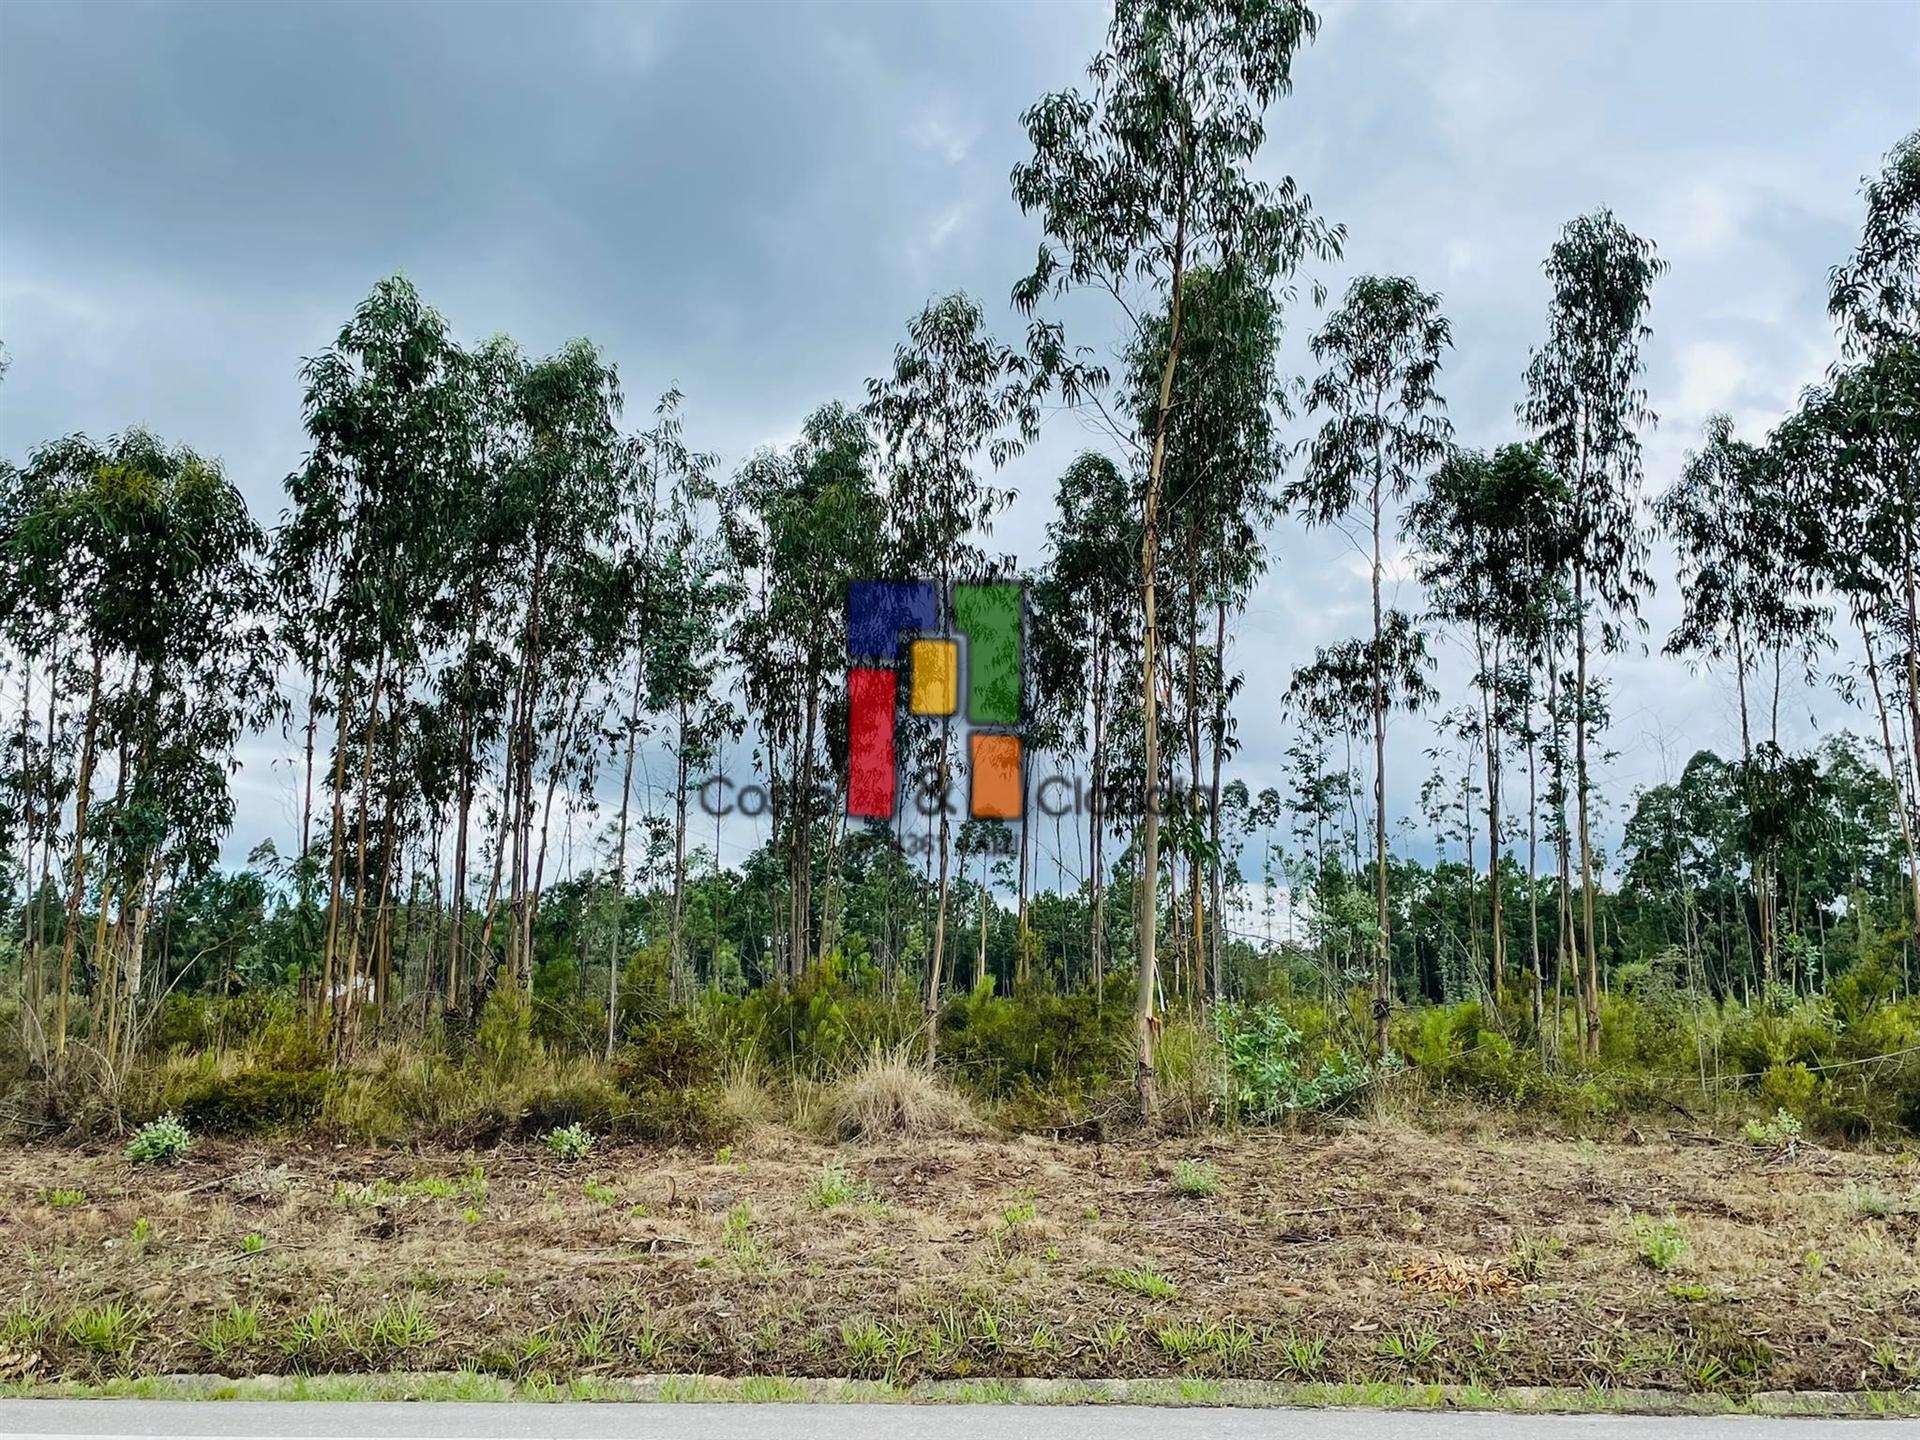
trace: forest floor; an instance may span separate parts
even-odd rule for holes
[[[1644,1143],[1591,1143],[1471,1124],[1452,1134],[1374,1120],[1301,1133],[1250,1133],[1088,1144],[998,1138],[833,1146],[778,1128],[717,1153],[607,1146],[569,1166],[532,1143],[474,1153],[383,1151],[300,1142],[200,1143],[174,1167],[131,1168],[118,1150],[41,1145],[0,1147],[0,1386],[187,1373],[482,1372],[524,1382],[663,1373],[949,1381],[988,1377],[1124,1377],[1712,1392],[1909,1390],[1920,1376],[1920,1170],[1913,1157],[1649,1135]]]

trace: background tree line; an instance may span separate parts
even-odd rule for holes
[[[1303,4],[1126,0],[1083,88],[1042,97],[1022,118],[1033,151],[1011,183],[1044,240],[1010,298],[1026,329],[1009,345],[967,295],[931,301],[861,398],[821,404],[792,444],[727,467],[687,439],[683,396],[669,390],[632,426],[614,366],[586,340],[534,357],[505,337],[463,344],[404,279],[382,281],[301,374],[308,447],[268,528],[213,460],[140,431],[51,441],[0,474],[0,672],[7,712],[0,782],[0,917],[31,1065],[132,1064],[165,995],[269,987],[291,994],[341,1064],[379,1033],[468,1026],[493,994],[518,998],[552,1034],[611,1056],[632,1007],[801,982],[824,963],[887,996],[917,995],[929,1055],[952,990],[1131,992],[1135,1089],[1154,1118],[1156,1035],[1172,1010],[1284,990],[1321,994],[1383,1053],[1396,1006],[1471,998],[1547,1061],[1600,1055],[1605,996],[1623,976],[1659,969],[1702,995],[1815,994],[1848,970],[1876,965],[1904,995],[1920,898],[1920,135],[1901,141],[1866,187],[1863,236],[1829,279],[1839,358],[1770,435],[1742,437],[1721,417],[1651,505],[1641,461],[1657,250],[1604,208],[1569,221],[1543,263],[1553,293],[1538,344],[1516,366],[1514,434],[1487,453],[1460,445],[1447,418],[1445,302],[1412,276],[1359,276],[1336,300],[1310,278],[1345,242],[1293,182],[1254,179],[1266,125],[1319,21]],[[1185,798],[1051,819],[1036,812],[1010,836],[909,809],[895,834],[846,822],[845,585],[872,577],[1026,581],[1029,787],[1040,756],[1085,771],[1095,791]],[[1281,535],[1296,525],[1338,533],[1369,573],[1369,624],[1293,671],[1285,785],[1254,793],[1233,777],[1244,670],[1232,640]],[[1637,796],[1616,858],[1599,849],[1594,774],[1611,723],[1601,657],[1648,643],[1734,682],[1741,745]],[[1096,416],[1108,439],[1064,468],[1039,563],[994,551],[994,522],[1012,498],[1000,472],[1062,403]],[[218,867],[241,740],[277,729],[299,752],[297,821],[236,872]],[[692,788],[724,766],[753,769],[771,797],[766,840],[731,865]],[[1782,685],[1818,675],[1861,709],[1865,730],[1794,754],[1780,735]],[[1388,732],[1414,724],[1432,739],[1420,817],[1389,814]],[[1073,291],[1108,300],[1123,342],[1109,366],[1053,315]],[[1651,637],[1641,617],[1657,535],[1678,553],[1681,626]],[[901,718],[904,763],[948,789],[957,765],[953,727]],[[1313,310],[1313,377],[1280,373],[1287,312]],[[1387,565],[1403,540],[1418,556],[1422,605],[1387,604]],[[1442,644],[1468,657],[1465,693],[1435,689]],[[1433,838],[1433,864],[1395,852],[1403,824]]]

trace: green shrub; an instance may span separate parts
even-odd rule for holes
[[[176,1116],[169,1114],[140,1126],[126,1150],[128,1160],[135,1164],[170,1163],[186,1153],[191,1144],[191,1136],[187,1128]]]
[[[1218,1174],[1211,1162],[1191,1160],[1180,1160],[1175,1163],[1172,1185],[1174,1192],[1179,1195],[1192,1198],[1204,1198],[1216,1195],[1218,1188]]]
[[[549,1152],[566,1162],[577,1162],[587,1157],[597,1145],[597,1138],[591,1131],[576,1123],[548,1131],[544,1136],[544,1142]]]
[[[1766,1120],[1752,1119],[1747,1122],[1745,1128],[1746,1137],[1752,1144],[1776,1147],[1798,1139],[1802,1133],[1802,1123],[1785,1108],[1776,1111],[1772,1118]]]
[[[1318,1056],[1308,1056],[1302,1034],[1275,1005],[1266,1003],[1245,1007],[1225,1002],[1214,1009],[1215,1025],[1225,1058],[1232,1103],[1239,1117],[1262,1123],[1270,1122],[1291,1111],[1333,1109],[1370,1085],[1377,1076],[1374,1065],[1343,1048],[1323,1049]],[[1390,1056],[1385,1069],[1393,1069],[1396,1063]]]
[[[240,1135],[309,1125],[319,1118],[337,1082],[335,1076],[325,1070],[298,1070],[246,1069],[227,1076],[212,1076],[191,1089],[179,1102],[178,1114],[197,1132]]]
[[[1682,1263],[1691,1253],[1691,1244],[1678,1222],[1672,1218],[1657,1220],[1643,1216],[1633,1216],[1631,1222],[1631,1230],[1637,1253],[1643,1262],[1656,1271],[1667,1271]]]
[[[942,1010],[940,1064],[961,1074],[973,1092],[994,1099],[1020,1095],[1046,1095],[1057,1103],[1087,1100],[1130,1078],[1133,1055],[1131,1004],[1114,996],[1105,1005],[1092,993],[1061,994],[1029,988],[1010,996],[984,991],[954,996]]]

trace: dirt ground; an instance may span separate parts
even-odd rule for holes
[[[1669,1138],[1609,1145],[1495,1133],[1433,1134],[1389,1121],[1324,1131],[1099,1144],[947,1139],[836,1147],[773,1128],[718,1154],[606,1146],[570,1165],[532,1144],[468,1154],[202,1141],[175,1167],[133,1168],[117,1150],[14,1146],[0,1151],[0,1381],[94,1379],[116,1374],[476,1370],[520,1378],[664,1372],[884,1378],[1222,1376],[1285,1380],[1704,1390],[1908,1388],[1920,1377],[1920,1168],[1914,1158]]]

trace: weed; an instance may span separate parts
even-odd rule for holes
[[[281,1348],[291,1360],[302,1366],[325,1363],[356,1348],[357,1328],[339,1307],[329,1302],[315,1306],[294,1320],[281,1344]]]
[[[1522,1232],[1516,1236],[1509,1259],[1510,1270],[1524,1283],[1534,1283],[1540,1279],[1550,1264],[1562,1254],[1565,1248],[1565,1241],[1559,1235]]]
[[[851,1204],[872,1202],[871,1191],[864,1184],[849,1177],[839,1162],[829,1162],[811,1182],[807,1195],[807,1204],[816,1209],[825,1210]]]
[[[573,1348],[576,1359],[583,1367],[608,1363],[613,1357],[613,1348],[611,1339],[612,1317],[604,1313],[580,1324],[573,1340]]]
[[[1414,1331],[1408,1330],[1387,1335],[1378,1342],[1375,1350],[1381,1357],[1394,1360],[1411,1369],[1424,1369],[1432,1360],[1440,1347],[1440,1337],[1430,1331]]]
[[[1303,1382],[1312,1382],[1321,1378],[1325,1369],[1327,1341],[1324,1337],[1304,1337],[1289,1335],[1282,1344],[1279,1364],[1282,1373]]]
[[[1691,1255],[1691,1244],[1677,1220],[1672,1219],[1656,1220],[1642,1215],[1631,1218],[1631,1229],[1636,1251],[1643,1262],[1656,1271],[1669,1271],[1684,1261]]]
[[[76,1208],[85,1204],[87,1199],[86,1191],[75,1188],[42,1189],[41,1194],[44,1203],[54,1209],[65,1209]]]
[[[438,1335],[437,1325],[421,1306],[417,1297],[410,1296],[404,1302],[386,1307],[374,1315],[366,1325],[366,1338],[370,1347],[381,1350],[403,1350],[416,1348],[431,1343]]]
[[[83,1348],[124,1358],[131,1352],[150,1318],[145,1311],[113,1301],[83,1307],[70,1315],[65,1327],[66,1338]]]
[[[1795,1114],[1781,1107],[1770,1120],[1753,1119],[1747,1122],[1745,1128],[1746,1137],[1750,1143],[1771,1148],[1781,1146],[1800,1139],[1802,1132],[1802,1124]]]
[[[611,1186],[588,1179],[582,1186],[582,1192],[585,1197],[599,1204],[609,1207],[616,1207],[619,1202],[618,1194]]]
[[[1217,1171],[1209,1161],[1181,1160],[1175,1163],[1172,1187],[1176,1194],[1191,1198],[1207,1198],[1217,1194],[1219,1182]]]
[[[1171,1301],[1178,1298],[1179,1290],[1174,1283],[1155,1271],[1142,1267],[1109,1269],[1103,1277],[1108,1285],[1158,1300]]]
[[[170,1163],[186,1153],[192,1143],[189,1131],[176,1115],[169,1114],[140,1126],[126,1150],[127,1159],[135,1164]]]
[[[481,1213],[477,1208],[470,1207],[462,1212],[462,1220],[469,1226],[477,1225],[482,1218]]]
[[[215,1318],[200,1338],[200,1343],[210,1356],[216,1360],[223,1359],[233,1350],[253,1344],[259,1337],[259,1313],[256,1306],[230,1303],[226,1311]]]
[[[1844,1195],[1845,1202],[1850,1212],[1859,1218],[1887,1219],[1895,1213],[1898,1207],[1894,1199],[1878,1187],[1871,1184],[1858,1184],[1850,1180],[1845,1184]]]
[[[151,1221],[148,1217],[140,1216],[135,1221],[130,1231],[130,1243],[136,1247],[145,1245],[152,1237],[153,1230]]]
[[[575,1123],[549,1130],[544,1137],[544,1142],[550,1153],[565,1162],[574,1163],[584,1159],[593,1151],[597,1143],[597,1137],[581,1123]]]
[[[51,1316],[49,1311],[23,1299],[15,1303],[0,1320],[0,1344],[33,1344],[41,1340],[49,1325]]]
[[[1030,1201],[1019,1201],[1004,1208],[1001,1217],[1001,1223],[1006,1230],[1015,1230],[1033,1222],[1037,1216],[1036,1206]]]
[[[1712,1298],[1712,1291],[1704,1285],[1690,1284],[1675,1284],[1668,1287],[1668,1294],[1678,1300],[1694,1303],[1706,1302]]]
[[[266,1248],[266,1242],[263,1236],[256,1232],[250,1232],[242,1238],[240,1247],[242,1252],[246,1254],[258,1254]]]
[[[873,1370],[884,1364],[888,1351],[888,1339],[884,1330],[870,1320],[846,1320],[841,1323],[840,1334],[842,1349],[853,1367]]]

